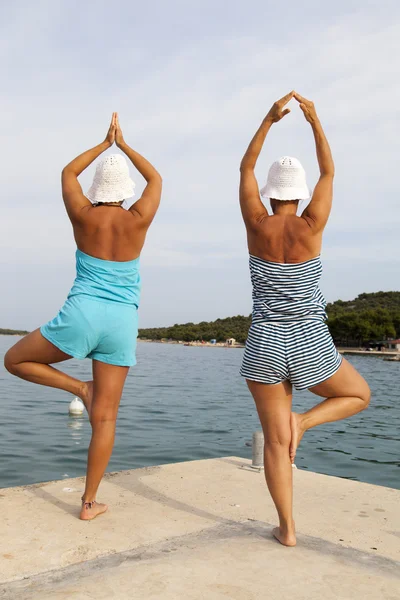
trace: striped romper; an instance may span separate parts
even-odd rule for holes
[[[319,288],[319,282],[322,272],[322,265],[320,256],[305,262],[295,264],[270,262],[250,255],[250,270],[253,289],[253,314],[240,374],[246,379],[267,384],[276,384],[288,379],[297,390],[304,390],[317,385],[329,378],[339,369],[342,359],[335,346],[325,322],[327,318],[325,310],[326,302]]]

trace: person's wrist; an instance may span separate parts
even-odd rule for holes
[[[315,114],[315,117],[312,117],[311,120],[311,126],[313,127],[317,127],[321,125],[321,124],[317,116]]]

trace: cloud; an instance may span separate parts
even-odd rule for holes
[[[323,248],[331,275],[326,273],[327,295],[364,292],[379,283],[388,289],[399,287],[393,269],[377,269],[375,275],[368,267],[369,262],[399,264],[397,233],[400,223],[397,195],[397,127],[399,116],[399,6],[393,2],[390,11],[382,11],[373,3],[339,2],[329,8],[312,1],[304,8],[290,1],[284,15],[257,1],[251,11],[244,11],[242,3],[209,2],[173,2],[151,2],[139,9],[124,1],[111,13],[107,2],[96,3],[96,7],[64,2],[15,3],[8,6],[1,29],[2,80],[9,83],[0,100],[3,141],[0,151],[2,202],[0,247],[13,269],[6,272],[4,282],[10,291],[3,299],[2,315],[5,325],[30,326],[55,306],[62,294],[34,298],[28,316],[23,311],[25,299],[36,287],[30,273],[34,267],[38,282],[51,273],[52,283],[65,293],[72,273],[73,240],[60,195],[60,170],[73,156],[102,140],[112,111],[119,110],[127,141],[152,160],[164,177],[164,192],[161,208],[148,236],[141,265],[156,278],[165,270],[177,297],[161,309],[165,323],[179,321],[183,312],[211,317],[247,310],[250,301],[246,267],[246,239],[238,205],[238,165],[245,148],[273,100],[293,87],[314,99],[333,149],[337,172],[334,205]],[[256,172],[262,185],[270,162],[284,153],[298,156],[306,167],[311,186],[315,183],[318,173],[312,134],[294,102],[291,115],[270,132]],[[159,310],[144,291],[143,318],[148,324],[160,321]],[[339,288],[334,280],[342,264],[358,266],[357,288],[350,274],[343,276]],[[158,280],[146,278],[148,288],[156,293]],[[84,190],[88,187],[93,168],[82,177]],[[197,293],[188,299],[185,289],[195,288]],[[205,279],[198,288],[199,268]],[[140,194],[143,182],[135,175]]]

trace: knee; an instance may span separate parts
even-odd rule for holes
[[[96,410],[93,406],[91,414],[91,419],[90,419],[92,427],[115,426],[116,422],[116,418],[117,416],[114,411],[104,410]]]
[[[364,410],[369,406],[371,398],[371,391],[367,383],[365,381],[365,384],[359,394],[359,397],[363,404],[362,409],[363,410]]]
[[[289,427],[287,430],[281,430],[272,432],[268,432],[265,436],[265,441],[264,439],[265,447],[265,451],[272,453],[279,452],[282,450],[288,450],[290,445],[291,439],[291,432]]]
[[[13,361],[12,358],[12,354],[10,350],[5,354],[4,359],[4,366],[6,370],[10,373],[14,375],[17,375],[18,368],[18,364]]]

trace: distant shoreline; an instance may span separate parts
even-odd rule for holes
[[[241,349],[245,349],[245,344],[236,343],[232,344],[228,344],[223,342],[209,343],[211,342],[186,342],[182,340],[178,341],[174,340],[162,340],[137,338],[137,341],[143,343],[152,343],[174,345],[180,345],[188,347],[201,347],[220,348]],[[348,355],[382,357],[392,357],[400,359],[400,352],[387,350],[381,351],[372,350],[368,351],[357,348],[349,348],[337,347],[338,352],[343,355]],[[9,336],[25,336],[31,332],[24,331],[0,329],[0,335]]]
[[[29,331],[15,330],[4,329],[0,329],[0,335],[20,336],[24,336],[30,333]]]
[[[237,343],[233,345],[220,342],[213,344],[209,342],[184,342],[184,341],[148,339],[138,338],[137,342],[148,343],[154,343],[166,345],[179,345],[189,347],[229,348],[240,349],[244,349],[246,345]],[[357,348],[349,348],[337,347],[338,352],[343,355],[347,355],[379,357],[400,357],[400,352],[386,350],[384,351],[373,351],[375,350],[368,351]]]
[[[180,345],[194,347],[208,347],[231,348],[245,348],[245,345],[237,343],[235,344],[229,344],[221,342],[214,343],[206,342],[200,342],[198,341],[194,342],[190,342],[170,340],[166,340],[148,339],[138,338],[136,341],[146,343],[153,343],[175,345]]]

